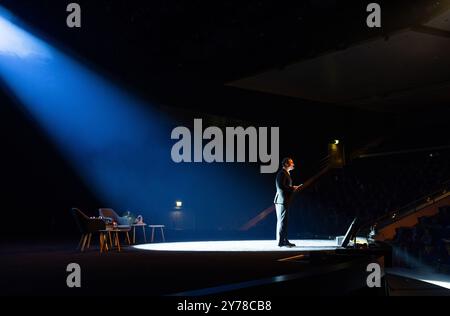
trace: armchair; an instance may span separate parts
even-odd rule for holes
[[[131,223],[129,222],[129,218],[125,216],[122,217],[117,214],[113,209],[109,208],[100,208],[99,211],[99,215],[105,219],[108,220],[116,222],[118,226],[116,227],[119,229],[124,230],[128,228],[131,229]]]
[[[129,232],[131,229],[131,224],[129,219],[130,218],[125,216],[121,217],[112,209],[110,208],[100,208],[99,211],[99,215],[104,219],[116,222],[118,226],[114,228],[120,232],[124,232],[125,234],[126,239],[129,245],[131,244],[130,238],[129,236]],[[117,241],[118,243],[118,238]]]
[[[85,248],[89,248],[90,246],[91,238],[93,233],[106,229],[106,225],[104,221],[98,218],[90,218],[77,208],[72,208],[72,214],[82,235],[79,243],[77,249],[79,249],[83,252]]]

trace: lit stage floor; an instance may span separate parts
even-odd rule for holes
[[[175,251],[198,252],[285,252],[289,251],[293,252],[312,251],[323,251],[334,250],[339,248],[336,240],[329,240],[310,239],[306,240],[289,240],[297,245],[291,248],[285,247],[278,247],[275,240],[245,240],[223,241],[207,241],[185,242],[155,243],[151,243],[136,245],[133,247],[140,250],[161,251]]]

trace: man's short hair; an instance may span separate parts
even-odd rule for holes
[[[288,157],[284,158],[283,157],[282,164],[281,162],[282,167],[286,167],[289,163],[290,160],[294,160],[292,158]]]

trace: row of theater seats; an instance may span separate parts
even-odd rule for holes
[[[438,189],[450,178],[450,150],[422,152],[361,159],[356,159],[341,169],[332,170],[313,185],[303,192],[301,197],[295,206],[299,208],[303,216],[312,223],[317,222],[312,219],[321,218],[319,227],[312,227],[316,233],[340,233],[355,216],[359,217],[362,223],[369,223],[374,220]]]
[[[450,206],[440,207],[438,214],[430,217],[421,217],[416,225],[412,227],[404,227],[397,229],[395,238],[392,242],[398,252],[407,254],[407,256],[403,255],[397,256],[398,260],[397,265],[405,265],[409,267],[416,267],[423,264],[436,267],[443,272],[450,273]]]

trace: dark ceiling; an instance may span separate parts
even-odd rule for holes
[[[131,0],[77,0],[82,9],[82,29],[69,29],[65,24],[67,14],[65,8],[70,1],[52,0],[3,0],[1,4],[66,50],[120,82],[148,97],[165,103],[179,106],[206,103],[213,98],[224,99],[223,95],[251,94],[250,92],[234,91],[240,89],[224,86],[225,83],[273,68],[282,68],[298,60],[310,59],[330,51],[343,50],[365,40],[382,36],[388,37],[392,32],[416,25],[420,25],[448,5],[446,1],[415,0],[379,1],[383,11],[383,28],[375,30],[365,27],[367,4],[372,1],[351,0],[267,1],[184,1],[162,0],[143,1]]]

